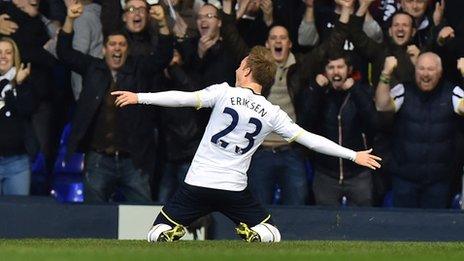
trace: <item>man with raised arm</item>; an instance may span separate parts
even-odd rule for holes
[[[456,152],[456,135],[463,122],[464,108],[464,91],[458,86],[454,85],[443,79],[442,74],[443,69],[440,57],[434,53],[428,52],[419,55],[415,69],[415,82],[397,84],[390,88],[390,79],[393,72],[397,70],[398,60],[392,56],[386,57],[380,81],[376,90],[375,101],[378,111],[394,113],[395,117],[392,144],[392,162],[388,169],[392,177],[392,184],[393,206],[398,207],[421,208],[446,208],[450,200],[451,186],[453,179],[455,160],[458,156]],[[464,65],[458,61],[458,68],[463,74]]]
[[[117,108],[113,107],[114,97],[110,95],[110,91],[125,90],[137,92],[147,92],[152,91],[151,78],[161,73],[168,65],[172,57],[172,40],[166,27],[159,27],[160,39],[160,46],[149,55],[139,55],[135,56],[129,53],[130,45],[125,35],[121,31],[112,32],[105,36],[103,47],[104,55],[103,59],[96,58],[82,53],[72,48],[73,30],[73,22],[83,13],[83,5],[77,1],[68,7],[66,20],[58,35],[57,54],[59,58],[64,64],[80,74],[83,79],[83,87],[72,121],[72,128],[68,142],[68,154],[78,150],[85,152],[85,202],[93,203],[100,202],[109,202],[118,187],[127,201],[134,203],[146,203],[151,202],[151,194],[149,184],[149,175],[153,172],[154,166],[153,156],[156,149],[156,142],[152,132],[153,128],[152,122],[146,119],[153,116],[153,112],[139,106],[134,106],[130,108]],[[158,5],[154,5],[150,11],[151,16],[161,24],[165,23],[165,17],[163,9]]]
[[[116,105],[122,107],[132,104],[149,104],[174,107],[188,106],[193,107],[213,107],[212,113],[201,142],[183,184],[162,209],[148,234],[148,242],[177,240],[184,235],[185,227],[197,218],[214,211],[219,211],[231,219],[237,226],[236,231],[245,241],[278,242],[281,238],[279,230],[273,225],[271,216],[252,195],[247,186],[247,171],[252,155],[270,132],[274,131],[282,136],[289,142],[295,141],[321,153],[352,160],[358,164],[375,169],[380,167],[379,158],[370,154],[370,150],[358,152],[342,147],[323,137],[307,132],[292,121],[287,114],[264,98],[260,93],[273,85],[276,65],[270,51],[260,45],[253,48],[248,56],[244,58],[236,72],[236,87],[232,87],[225,83],[213,85],[197,92],[187,92],[173,91],[154,93],[135,93],[124,91],[111,92],[116,96]]]

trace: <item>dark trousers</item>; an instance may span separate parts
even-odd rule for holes
[[[121,192],[127,201],[131,203],[151,203],[151,194],[149,184],[149,175],[141,170],[134,167],[131,157],[112,156],[91,151],[85,155],[85,161],[84,196],[85,203],[109,202],[117,190]]]
[[[199,218],[216,211],[223,214],[232,220],[235,224],[244,223],[251,227],[256,225],[264,221],[271,224],[270,216],[266,210],[264,209],[247,188],[242,191],[230,191],[207,188],[189,185],[183,182],[172,198],[168,200],[167,204],[163,207],[162,211],[155,220],[154,225],[161,223],[173,225],[178,225],[189,226],[191,223]]]
[[[411,208],[446,208],[450,201],[450,196],[451,180],[444,180],[429,184],[423,184],[419,182],[414,182],[403,179],[393,175],[392,180],[392,187],[393,205],[394,207]]]
[[[344,195],[347,199],[347,204],[350,206],[372,206],[373,201],[372,194],[373,196],[372,190],[373,186],[372,179],[372,171],[366,170],[353,177],[346,179],[340,184],[339,179],[331,176],[319,169],[316,169],[313,184],[313,188],[315,199],[317,205],[334,206],[338,206],[341,204],[341,200]]]
[[[279,186],[282,191],[282,205],[304,205],[308,197],[308,184],[303,156],[300,151],[289,146],[282,150],[274,150],[261,147],[253,156],[248,174],[251,189],[262,204],[272,204],[276,187]]]
[[[184,180],[190,166],[190,161],[186,162],[168,162],[166,163],[162,172],[160,181],[159,186],[158,201],[162,204],[166,203],[169,198],[171,198],[179,186]]]

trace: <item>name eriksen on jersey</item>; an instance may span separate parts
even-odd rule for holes
[[[250,101],[244,98],[238,97],[232,97],[230,98],[231,102],[231,105],[239,105],[244,106],[256,112],[262,116],[260,117],[264,117],[267,113],[261,105],[254,102],[250,102]]]

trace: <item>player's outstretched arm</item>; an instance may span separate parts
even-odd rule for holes
[[[374,170],[382,166],[377,162],[382,160],[381,158],[371,154],[372,149],[369,150],[356,152],[339,145],[332,141],[324,137],[302,130],[302,133],[296,137],[295,141],[317,152],[332,156],[339,157],[351,160],[360,165],[370,168]]]
[[[148,104],[161,106],[168,107],[197,107],[199,103],[198,93],[194,92],[170,91],[151,93],[135,93],[127,91],[115,91],[110,94],[116,96],[115,105],[119,107],[122,107],[133,104]]]

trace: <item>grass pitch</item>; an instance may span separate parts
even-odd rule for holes
[[[30,261],[37,260],[58,261],[73,260],[85,261],[92,260],[127,260],[131,261],[142,260],[159,260],[163,261],[178,260],[216,260],[220,261],[233,260],[258,260],[262,261],[275,260],[359,260],[371,260],[375,261],[388,260],[444,260],[448,261],[455,260],[464,260],[464,242],[456,243],[429,243],[395,242],[326,241],[287,241],[272,244],[260,243],[247,243],[240,241],[183,241],[171,243],[164,243],[152,244],[142,241],[102,240],[91,239],[43,240],[28,239],[26,240],[0,240],[0,260],[10,261],[21,260]]]

